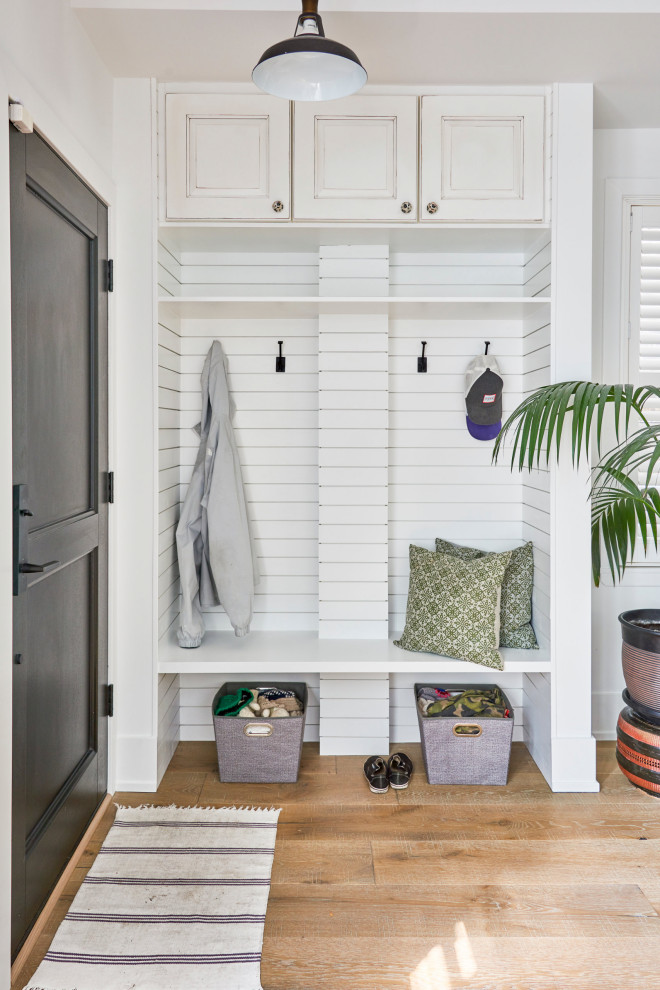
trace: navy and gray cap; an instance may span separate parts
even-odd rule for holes
[[[468,367],[465,381],[466,421],[469,433],[477,440],[493,440],[500,432],[502,423],[502,396],[503,382],[497,362],[493,357],[482,355],[475,358]]]

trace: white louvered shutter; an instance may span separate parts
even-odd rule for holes
[[[636,385],[647,385],[660,386],[660,206],[633,206],[631,210],[631,230],[629,308],[629,348],[628,381]],[[649,399],[645,406],[645,414],[652,424],[660,424],[660,400]],[[635,555],[636,562],[659,565],[660,556],[651,548],[647,558],[638,550]],[[646,479],[646,469],[642,467],[638,472],[637,482],[643,485]],[[652,483],[657,487],[660,483],[660,467],[654,473]]]
[[[628,380],[633,383],[660,386],[660,206],[636,206],[631,209],[632,217],[630,263],[630,300],[629,367]]]

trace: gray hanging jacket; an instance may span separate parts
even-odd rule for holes
[[[200,444],[191,480],[184,501],[176,535],[182,594],[182,605],[178,638],[180,647],[192,648],[201,645],[205,629],[201,607],[223,605],[237,637],[248,634],[253,610],[254,588],[257,580],[256,565],[250,535],[239,459],[231,419],[234,412],[227,385],[225,357],[220,342],[214,341],[206,357],[201,377],[202,399],[202,418],[197,430],[200,436]]]

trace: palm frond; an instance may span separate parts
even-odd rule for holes
[[[643,427],[627,437],[607,454],[603,460],[595,468],[595,482],[598,483],[601,477],[607,474],[622,472],[632,476],[643,467],[646,467],[646,476],[645,487],[649,487],[660,456],[660,425]]]
[[[614,423],[618,442],[621,426],[627,436],[632,412],[636,413],[646,426],[650,428],[643,411],[644,403],[653,396],[660,399],[660,389],[649,386],[635,388],[631,385],[605,385],[581,381],[569,381],[543,387],[523,401],[505,422],[494,446],[493,460],[497,462],[507,438],[513,434],[511,465],[520,469],[538,467],[543,453],[547,465],[554,444],[557,456],[561,446],[564,424],[570,413],[571,421],[571,446],[573,463],[579,464],[581,453],[588,453],[592,437],[592,426],[595,418],[596,447],[600,455],[603,423],[606,408],[612,404]]]
[[[629,477],[621,472],[606,472],[601,468],[601,482],[596,483],[592,491],[592,571],[595,586],[600,585],[601,561],[601,542],[605,549],[613,580],[621,580],[627,566],[634,556],[637,534],[641,533],[645,554],[648,549],[648,532],[650,528],[654,548],[658,549],[658,520],[660,516],[660,493],[654,488],[641,488]]]
[[[559,455],[565,432],[569,432],[573,465],[579,465],[581,455],[588,455],[593,440],[600,458],[606,409],[610,406],[617,440],[616,446],[602,457],[593,472],[592,503],[592,567],[594,583],[599,585],[603,547],[614,580],[620,580],[635,551],[636,541],[640,536],[645,553],[651,542],[658,549],[658,521],[660,517],[660,492],[650,484],[660,464],[660,426],[652,425],[644,414],[644,406],[651,399],[660,400],[660,388],[651,386],[607,385],[582,381],[568,381],[541,388],[524,400],[505,422],[495,444],[493,455],[494,463],[500,457],[507,439],[512,438],[511,468],[532,470],[539,467],[544,454],[546,466],[552,453]],[[644,486],[640,487],[634,480],[642,467],[646,470]],[[633,417],[633,413],[642,421],[642,427]]]

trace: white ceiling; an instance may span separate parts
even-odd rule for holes
[[[660,0],[574,0],[452,0],[320,0],[327,35],[353,47],[366,67],[371,83],[436,85],[451,84],[540,84],[556,81],[593,81],[595,85],[595,118],[597,127],[660,127]],[[230,0],[118,0],[72,0],[79,17],[112,74],[119,76],[152,76],[164,81],[248,82],[254,64],[267,46],[292,34],[299,5],[295,0],[257,0],[248,4]],[[564,8],[594,10],[643,10],[647,13],[465,13],[469,10],[557,10]],[[459,7],[464,12],[436,12]],[[374,14],[375,7],[391,11]]]

